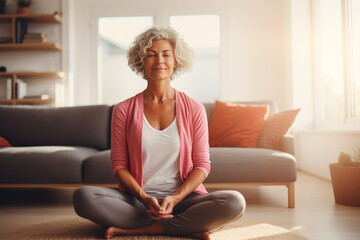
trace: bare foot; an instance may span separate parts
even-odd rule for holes
[[[105,234],[105,238],[108,239],[114,236],[115,235],[117,235],[124,234],[122,230],[124,230],[119,228],[114,227],[110,227],[106,230]]]
[[[143,234],[147,235],[160,234],[164,234],[164,232],[160,231],[144,231],[144,229],[123,229],[114,227],[110,227],[106,230],[105,234],[105,238],[108,239],[116,235],[131,235],[138,234],[143,235]],[[194,237],[203,240],[211,240],[210,238],[210,234],[207,232],[199,232],[201,233],[196,233],[191,235],[191,237]]]
[[[209,232],[199,232],[201,233],[192,234],[191,236],[199,239],[206,240],[211,240]]]
[[[160,222],[158,222],[151,225],[140,228],[132,229],[126,229],[113,227],[109,227],[106,231],[105,234],[105,238],[108,239],[116,235],[147,235],[164,234],[164,230]]]

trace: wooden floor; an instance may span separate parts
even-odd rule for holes
[[[352,207],[335,204],[330,182],[319,179],[299,171],[296,186],[296,205],[294,209],[287,208],[287,189],[284,187],[247,187],[236,189],[242,192],[247,201],[247,209],[244,217],[249,219],[281,226],[298,233],[306,237],[310,240],[351,240],[360,239],[360,207]],[[64,189],[60,190],[50,189],[0,189],[0,233],[5,233],[34,224],[52,220],[76,216],[71,205],[73,189]]]

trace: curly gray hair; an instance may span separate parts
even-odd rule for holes
[[[151,47],[154,40],[167,40],[171,44],[174,49],[174,53],[177,64],[177,67],[175,68],[171,79],[178,75],[186,72],[190,70],[192,66],[193,60],[193,52],[190,48],[188,44],[181,38],[177,31],[171,28],[159,28],[152,27],[144,32],[137,36],[127,52],[128,64],[133,71],[139,75],[146,79],[144,65],[143,61],[147,54],[147,50]]]

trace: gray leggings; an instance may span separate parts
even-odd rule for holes
[[[227,223],[235,220],[241,217],[245,210],[245,199],[238,191],[220,191],[204,194],[193,193],[186,197],[185,199],[175,206],[173,212],[174,218],[161,221],[162,225],[168,235],[187,235],[199,232],[214,230],[221,227]],[[148,216],[145,206],[137,199],[128,193],[113,189],[100,187],[84,186],[76,190],[73,197],[74,206],[76,213],[80,216],[103,226],[112,226],[122,228],[140,228],[157,222]]]

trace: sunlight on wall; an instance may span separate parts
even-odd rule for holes
[[[130,45],[136,36],[154,24],[153,16],[134,16],[132,17],[115,17],[99,18],[98,25],[99,42],[98,49],[98,76],[99,80],[98,89],[99,102],[105,104],[115,104],[130,97],[143,90],[146,86],[146,81],[132,72],[128,66],[126,53]],[[193,50],[195,55],[194,64],[192,71],[179,77],[172,82],[172,86],[180,91],[184,91],[190,96],[202,102],[211,102],[218,98],[219,94],[220,76],[220,15],[173,15],[168,20],[168,25],[176,29]],[[205,85],[208,91],[203,91]]]
[[[193,49],[210,48],[216,48],[220,47],[220,19],[218,15],[182,15],[178,16],[170,16],[170,26],[174,27],[181,33],[184,38]],[[204,41],[204,36],[207,38]]]
[[[214,102],[220,96],[220,40],[220,15],[176,15],[170,17],[170,26],[176,29],[193,50],[195,55],[193,68],[191,72],[176,79],[174,81],[172,85],[179,90],[186,92],[190,96],[202,102]],[[205,87],[207,91],[203,91]]]
[[[153,25],[153,18],[149,16],[139,16],[135,17],[119,17],[99,18],[99,36],[112,42],[113,43],[126,49],[134,39],[134,37],[141,33],[145,29]]]
[[[147,28],[153,25],[153,17],[149,16],[140,16],[136,17],[122,17],[100,18],[99,21],[99,39],[98,68],[98,82],[99,100],[101,103],[110,105],[115,104],[130,97],[143,90],[146,86],[146,82],[139,76],[132,72],[128,66],[126,53],[130,45],[137,35],[144,31]]]

